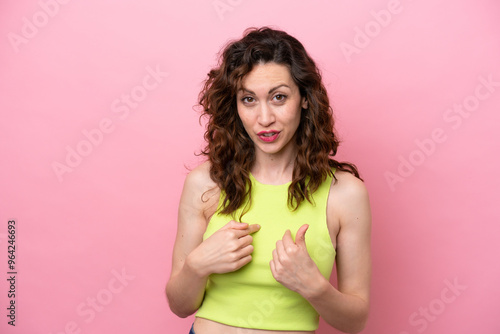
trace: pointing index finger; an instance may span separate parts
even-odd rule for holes
[[[256,232],[261,228],[260,225],[256,224],[251,224],[253,225],[249,225],[248,228],[240,230],[237,231],[237,235],[239,239],[240,238],[247,235],[252,234]]]
[[[253,225],[249,225],[248,229],[249,233],[250,234],[251,234],[260,230],[261,226],[257,224],[251,224]]]

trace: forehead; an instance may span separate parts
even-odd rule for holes
[[[298,88],[294,82],[289,69],[287,66],[271,62],[268,63],[255,65],[252,70],[241,80],[241,89],[258,90],[259,88],[264,89],[270,88],[280,84],[285,84],[292,89]]]

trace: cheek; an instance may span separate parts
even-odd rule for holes
[[[243,124],[245,125],[245,120],[244,115],[241,110],[239,106],[237,108],[237,113],[238,117]]]
[[[251,126],[252,122],[250,118],[249,120],[248,114],[246,117],[245,114],[238,112],[238,116],[243,126],[247,132],[248,133],[249,131],[247,130],[251,129]]]
[[[294,114],[290,116],[289,123],[291,127],[292,132],[295,133],[296,133],[301,121],[301,111],[293,113]]]
[[[293,108],[290,110],[288,110],[286,118],[287,118],[287,122],[290,124],[297,125],[300,123],[301,118],[301,114],[302,110],[299,105],[297,108]]]

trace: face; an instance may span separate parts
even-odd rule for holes
[[[243,78],[241,86],[237,94],[237,104],[238,114],[246,131],[254,143],[257,155],[264,153],[270,155],[292,153],[296,151],[295,135],[300,122],[302,108],[307,109],[308,105],[306,99],[300,96],[299,88],[293,80],[288,67],[273,62],[257,65]]]

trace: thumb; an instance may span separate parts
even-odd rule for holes
[[[305,241],[305,234],[309,227],[309,225],[307,224],[303,224],[296,233],[295,242],[298,246],[302,246],[304,247],[306,246]]]

